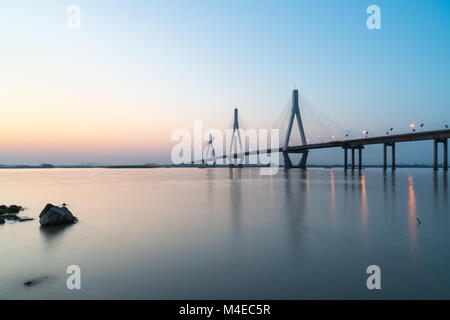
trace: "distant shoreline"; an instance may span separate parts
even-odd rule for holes
[[[227,168],[231,166],[227,165],[205,166],[197,164],[193,165],[193,164],[176,165],[170,164],[161,165],[153,164],[143,165],[42,165],[38,166],[28,165],[0,165],[0,170],[3,169],[93,169],[97,168],[110,169],[137,169],[170,168]],[[397,164],[395,168],[433,168],[433,164]],[[307,166],[309,168],[325,168],[329,169],[334,168],[344,168],[344,166],[340,164],[320,165],[312,164]],[[260,168],[269,167],[266,165],[242,165],[234,167],[251,168]],[[364,165],[363,168],[383,168],[383,165]],[[280,169],[285,165],[279,165]],[[437,167],[442,168],[442,164]]]

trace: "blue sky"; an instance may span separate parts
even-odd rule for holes
[[[3,129],[2,135],[13,139],[15,143],[2,142],[3,158],[0,163],[118,163],[167,162],[170,156],[170,133],[177,128],[192,128],[193,120],[202,120],[207,127],[223,128],[230,123],[233,106],[238,106],[248,122],[255,127],[270,127],[278,117],[295,86],[313,103],[345,129],[359,132],[363,129],[382,134],[387,127],[407,128],[411,122],[423,121],[429,129],[441,127],[444,120],[450,121],[450,1],[366,1],[362,0],[326,1],[103,1],[96,0],[48,1],[14,0],[0,3],[0,49],[2,53],[0,84],[7,89],[0,93],[0,104],[7,109],[2,121],[21,125]],[[430,145],[422,143],[404,149],[404,162],[431,162]],[[73,3],[81,8],[81,30],[71,31],[66,28],[66,8]],[[368,30],[366,8],[374,3],[381,8],[381,30]],[[334,162],[343,157],[337,150],[312,159],[318,162]],[[375,151],[367,155],[368,162],[378,162],[379,155]],[[53,131],[48,125],[48,120],[59,124]],[[42,148],[32,148],[41,142]],[[50,138],[59,135],[61,140]]]

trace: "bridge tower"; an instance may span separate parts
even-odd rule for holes
[[[233,132],[230,145],[229,152],[230,156],[231,156],[234,143],[234,139],[237,133],[237,137],[241,153],[243,150],[243,149],[240,132],[239,127],[238,112],[238,108],[235,108],[234,111],[234,117]]]
[[[209,139],[208,146],[206,152],[206,159],[208,159],[208,155],[211,149],[211,156],[213,159],[216,156],[214,147],[213,142],[212,136],[213,135],[209,134]],[[217,165],[216,164],[216,160],[214,159],[213,166]]]
[[[300,132],[301,142],[302,140],[302,145],[306,145],[307,143],[300,113],[299,102],[299,94],[297,89],[294,89],[292,93],[292,105],[290,117],[283,149],[283,156],[286,170],[294,167],[288,153],[289,142],[294,122],[294,118],[296,118],[297,124]],[[300,168],[306,169],[307,158],[308,154],[308,150],[304,150],[299,153],[302,153],[302,157],[298,166]]]

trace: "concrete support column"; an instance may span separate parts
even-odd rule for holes
[[[392,170],[395,170],[396,169],[395,158],[395,143],[393,142],[391,146],[392,152]]]
[[[358,149],[359,155],[359,169],[361,172],[362,168],[362,148],[360,148]]]
[[[348,164],[348,152],[347,148],[344,148],[344,170],[347,170]]]
[[[354,170],[355,166],[355,150],[352,146],[351,150],[351,154],[352,158],[351,167],[352,171]]]
[[[433,166],[433,170],[436,171],[438,170],[438,140],[436,139],[434,139],[434,143]]]
[[[448,171],[448,139],[446,138],[444,138],[443,143],[444,148],[443,151],[444,156],[443,161],[443,169],[444,171]]]
[[[288,153],[287,151],[283,151],[283,156],[285,168],[287,171],[287,169],[291,169],[293,166]]]
[[[308,152],[307,150],[303,152],[302,157],[299,164],[299,168],[304,169],[306,169],[307,158],[308,156]]]
[[[387,169],[387,146],[385,142],[383,145],[383,170],[386,171]]]

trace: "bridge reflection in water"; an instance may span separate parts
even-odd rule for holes
[[[289,244],[293,248],[298,248],[302,240],[303,227],[313,220],[320,220],[321,227],[328,232],[335,233],[342,232],[343,224],[349,223],[348,219],[354,222],[359,221],[363,243],[370,244],[370,239],[377,235],[380,218],[385,217],[391,228],[397,224],[403,213],[407,228],[403,231],[408,234],[410,248],[416,249],[418,240],[418,230],[423,219],[434,210],[442,211],[443,207],[448,208],[448,191],[446,187],[447,175],[438,177],[433,173],[434,180],[425,178],[430,176],[425,169],[404,169],[387,174],[381,174],[375,169],[368,169],[363,173],[349,176],[342,171],[337,170],[317,169],[293,171],[282,171],[278,174],[273,176],[263,176],[258,174],[259,168],[231,168],[229,177],[234,182],[230,194],[232,226],[234,236],[239,236],[241,224],[247,211],[252,211],[251,207],[243,208],[243,204],[250,202],[254,204],[255,208],[261,208],[261,199],[257,196],[262,191],[258,188],[264,185],[264,200],[271,203],[262,211],[273,210],[270,214],[277,215],[284,212],[286,219]],[[427,180],[423,185],[426,193],[431,193],[419,210],[415,179]],[[328,224],[324,219],[324,212],[329,212]],[[439,189],[436,184],[442,184],[443,188]],[[244,189],[241,184],[247,185]]]

